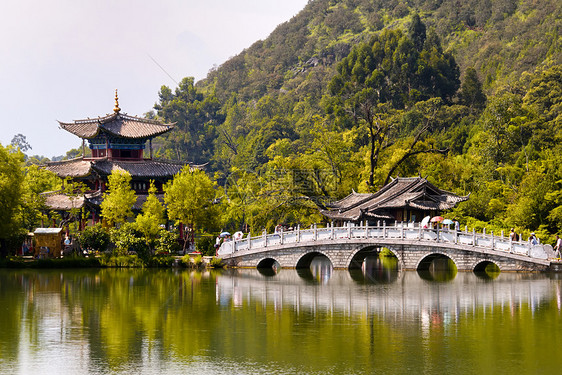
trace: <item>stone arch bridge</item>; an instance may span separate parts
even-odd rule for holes
[[[429,229],[409,224],[397,223],[393,226],[355,226],[351,224],[341,227],[313,228],[305,230],[297,229],[293,231],[262,235],[223,243],[218,251],[218,255],[228,266],[250,268],[272,267],[276,263],[282,268],[308,268],[313,258],[319,254],[327,257],[331,262],[334,269],[347,269],[360,268],[366,257],[379,252],[381,248],[387,248],[396,256],[400,268],[404,270],[420,270],[427,269],[435,258],[447,258],[452,260],[459,271],[475,271],[482,270],[489,264],[496,264],[501,271],[547,271],[551,269],[550,259],[554,256],[551,245],[531,245],[526,242],[513,242],[508,238],[491,234],[441,229]]]

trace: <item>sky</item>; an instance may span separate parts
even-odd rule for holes
[[[258,40],[264,39],[280,24],[288,20],[304,8],[309,0],[18,0],[0,2],[0,13],[3,19],[0,25],[0,143],[6,147],[16,134],[23,134],[32,148],[26,154],[50,157],[64,155],[68,150],[81,146],[81,139],[61,129],[57,121],[66,122],[105,115],[113,111],[115,90],[118,89],[120,112],[139,117],[152,109],[158,98],[158,92],[163,84],[174,89],[183,77],[192,76],[197,81],[205,77],[210,69],[221,64]]]

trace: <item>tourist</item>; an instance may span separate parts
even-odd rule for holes
[[[454,222],[455,227],[455,231],[459,232],[460,230],[460,225],[459,221],[455,219]]]
[[[554,247],[555,253],[555,258],[560,259],[561,257],[560,247],[562,246],[562,239],[558,236],[560,235],[556,235],[556,243]]]
[[[534,232],[532,232],[529,238],[529,243],[530,241],[531,245],[538,245],[539,243],[539,242]]]
[[[514,228],[511,228],[510,234],[509,237],[512,242],[518,241],[517,240],[517,235],[514,230]]]

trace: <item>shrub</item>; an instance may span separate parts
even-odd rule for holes
[[[119,228],[115,228],[111,230],[111,239],[115,246],[114,255],[126,255],[132,252],[136,253],[140,258],[146,261],[149,259],[150,251],[147,243],[143,236],[135,227],[133,223],[125,223]]]
[[[117,255],[105,254],[105,256],[99,258],[100,264],[107,267],[126,267],[133,268],[137,267],[140,268],[144,267],[145,263],[136,255]]]
[[[164,229],[161,229],[158,234],[158,236],[156,240],[155,251],[156,254],[172,254],[176,253],[180,250],[180,246],[178,242],[178,233],[168,231]]]
[[[155,256],[150,259],[149,264],[150,267],[171,267],[175,261],[174,257],[166,255],[158,255],[160,256]]]
[[[206,235],[201,237],[196,241],[196,249],[204,255],[213,256],[215,255],[215,247],[214,249],[215,239],[211,236]]]
[[[89,249],[95,251],[104,251],[107,249],[110,242],[110,236],[107,231],[103,229],[99,223],[95,225],[85,228],[81,234],[79,238],[79,243],[83,249]]]
[[[223,268],[224,266],[224,265],[221,258],[214,257],[210,260],[209,265],[209,267],[214,268]]]

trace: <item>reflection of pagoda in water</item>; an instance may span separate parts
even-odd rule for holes
[[[68,211],[72,209],[87,209],[92,215],[92,220],[96,221],[99,216],[99,209],[109,176],[113,170],[128,171],[132,177],[131,186],[138,197],[133,209],[139,210],[147,197],[151,179],[154,183],[162,199],[162,186],[183,168],[187,163],[153,160],[152,139],[174,129],[174,124],[166,124],[153,120],[136,117],[121,113],[116,90],[115,97],[115,106],[112,113],[102,117],[83,119],[68,123],[59,122],[61,128],[77,136],[82,138],[82,156],[74,159],[47,163],[45,168],[55,173],[62,178],[69,178],[75,182],[83,182],[86,187],[85,193],[70,197],[61,191],[46,193],[46,205],[52,210],[58,211],[68,218]],[[86,143],[91,152],[91,156],[86,157]]]

